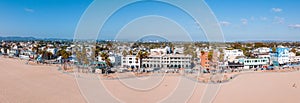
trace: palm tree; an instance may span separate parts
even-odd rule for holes
[[[140,64],[139,68],[143,67],[142,66],[142,60],[143,58],[147,58],[149,55],[150,54],[146,51],[142,51],[142,50],[138,52],[136,56],[136,61],[137,63],[139,59],[139,64]]]
[[[81,59],[84,64],[87,65],[89,64],[89,61],[87,55],[87,50],[85,46],[83,44],[83,47],[81,53],[82,58]]]
[[[213,53],[214,55],[213,50],[210,50],[208,54],[208,60],[210,60],[211,61],[213,57]]]
[[[128,55],[128,52],[125,50],[124,49],[122,53],[123,57],[127,57],[125,56]]]
[[[133,51],[131,49],[129,52],[130,55],[133,55]]]
[[[102,52],[100,56],[101,56],[102,60],[105,61],[106,65],[107,65],[105,69],[105,73],[107,76],[108,72],[108,68],[112,66],[111,61],[109,58],[109,54],[106,52]]]
[[[11,48],[7,45],[4,45],[3,49],[4,47],[4,54],[8,54],[8,50]]]
[[[278,52],[276,50],[276,47],[272,47],[272,52],[274,53]]]
[[[48,60],[52,59],[53,55],[53,53],[51,52],[46,52],[46,57]]]
[[[184,48],[184,53],[182,54],[187,55],[191,55],[193,59],[194,58],[197,58],[197,53],[194,51],[196,51],[192,46],[194,45],[189,44],[185,44],[184,46],[185,50]]]
[[[291,51],[292,52],[296,54],[297,50],[294,48],[292,48]]]
[[[68,57],[72,55],[71,52],[68,52],[64,49],[60,49],[62,50],[59,50],[57,54],[59,54],[57,55],[62,57],[62,62],[64,65],[64,69],[66,69],[66,59],[70,58]]]
[[[41,54],[42,55],[42,59],[46,59],[46,57],[47,51],[45,50],[40,51],[38,54]]]

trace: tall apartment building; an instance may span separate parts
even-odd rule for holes
[[[200,64],[201,66],[206,69],[209,68],[210,65],[209,64],[208,54],[210,53],[203,51],[202,51],[200,55],[200,61],[201,59]]]

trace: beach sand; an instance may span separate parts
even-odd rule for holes
[[[36,65],[26,65],[25,62],[20,60],[0,57],[0,102],[3,103],[84,103],[85,101],[83,97],[81,96],[77,86],[74,78],[70,76],[57,72],[57,67],[44,66]]]
[[[57,67],[37,65],[26,65],[24,61],[0,57],[0,97],[1,103],[84,103],[85,101],[78,88],[75,79],[70,75],[64,74],[57,71]],[[284,73],[257,73],[243,74],[234,79],[229,82],[221,84],[221,86],[218,93],[214,99],[212,99],[214,103],[293,103],[300,103],[300,72],[288,72]],[[142,90],[130,88],[118,80],[102,80],[102,82],[108,91],[116,98],[118,98],[119,102],[134,103],[141,103],[166,102],[170,103],[179,102],[199,103],[206,90],[208,84],[199,83],[193,84],[195,82],[185,78],[177,76],[166,76],[154,89]],[[143,82],[138,82],[143,85],[136,84],[136,86],[150,86],[146,83],[153,83],[145,80]],[[138,80],[131,79],[126,82],[135,82]],[[171,100],[163,100],[170,96]],[[111,101],[101,101],[104,103],[108,103]],[[178,95],[171,96],[176,93],[181,95]],[[178,100],[182,98],[189,98],[182,100]],[[185,85],[178,85],[179,82]],[[185,91],[190,91],[194,91],[185,93]]]

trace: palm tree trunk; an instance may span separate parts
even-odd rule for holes
[[[140,70],[142,66],[142,58],[140,58],[139,61],[140,64],[139,69]]]

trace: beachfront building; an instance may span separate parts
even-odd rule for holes
[[[123,56],[121,59],[122,63],[121,61],[121,65],[122,67],[131,68],[136,68],[140,67],[139,59],[138,58],[137,60],[135,55],[125,55],[127,56]]]
[[[10,50],[8,55],[11,57],[16,56],[19,54],[19,50],[17,49],[12,49]]]
[[[0,50],[1,54],[5,54],[5,50],[4,52],[5,49],[4,48],[0,48]]]
[[[228,62],[228,66],[231,68],[237,68],[248,69],[259,68],[263,68],[268,66],[269,64],[269,59],[267,58],[238,58],[240,59],[236,59],[232,61],[230,61]]]
[[[299,63],[300,61],[300,56],[296,56],[296,54],[292,52],[290,52],[289,55],[289,63],[292,63],[290,64],[295,63]]]
[[[110,60],[113,66],[120,66],[121,64],[121,60],[122,62],[121,58],[123,58],[119,55],[114,54],[110,54],[109,57]],[[96,60],[100,62],[106,62],[104,61],[103,61],[101,56],[97,56]]]
[[[268,66],[269,62],[269,59],[267,58],[257,58],[251,59],[253,58],[249,59],[240,59],[241,61],[244,65],[244,69],[260,68],[262,68]]]
[[[157,55],[152,55],[154,54],[150,55],[146,58],[145,57],[142,61],[142,65],[144,65],[141,67],[152,68],[191,68],[191,62],[192,56],[190,55],[174,54]]]
[[[33,59],[35,54],[34,52],[27,50],[21,50],[20,53],[19,57],[22,59]]]
[[[244,56],[243,51],[239,49],[235,49],[231,50],[224,50],[224,60],[227,61],[232,58],[236,58],[238,56]]]
[[[201,60],[200,64],[203,68],[208,69],[210,65],[209,66],[208,52],[202,51],[201,50],[200,57],[200,62]]]
[[[290,60],[289,55],[289,48],[279,47],[275,49],[277,50],[273,52],[271,47],[270,50],[271,51],[272,51],[270,54],[270,64],[274,64],[272,65],[276,64],[281,65],[289,63]]]
[[[290,57],[290,63],[300,63],[300,56],[293,56],[295,57]]]

